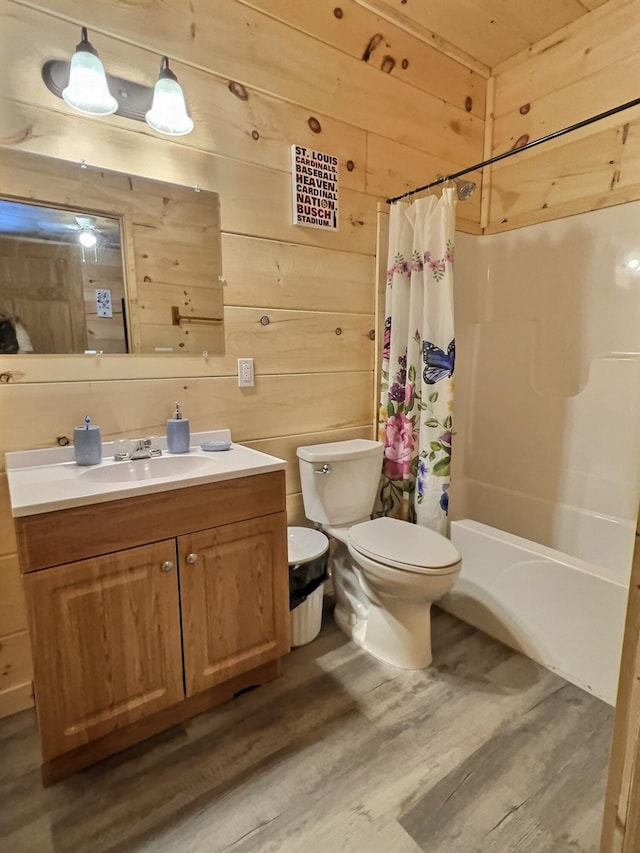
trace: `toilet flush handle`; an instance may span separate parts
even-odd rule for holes
[[[331,473],[331,468],[329,464],[325,463],[320,469],[313,469],[313,473],[315,474],[319,474],[324,475]]]

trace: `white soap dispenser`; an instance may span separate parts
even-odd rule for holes
[[[184,418],[180,410],[180,403],[176,401],[175,408],[175,413],[174,417],[167,420],[166,425],[167,431],[166,435],[167,441],[167,448],[169,453],[184,453],[189,451],[190,447],[190,433],[189,420]]]

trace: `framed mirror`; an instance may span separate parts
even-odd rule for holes
[[[79,353],[195,353],[224,354],[223,303],[219,202],[217,194],[11,150],[0,149],[0,352]]]

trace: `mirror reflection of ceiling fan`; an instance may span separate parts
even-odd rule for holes
[[[94,261],[97,261],[97,251],[100,232],[96,227],[96,217],[85,215],[74,216],[78,227],[78,239],[81,247],[82,255],[82,261],[86,261],[85,250],[93,249]]]

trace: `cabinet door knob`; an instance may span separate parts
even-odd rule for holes
[[[172,570],[174,566],[173,562],[171,561],[166,561],[162,564],[161,568],[163,572],[168,572]]]
[[[187,555],[186,559],[187,563],[191,564],[195,564],[197,562],[198,556],[198,555],[194,553],[191,553]]]

